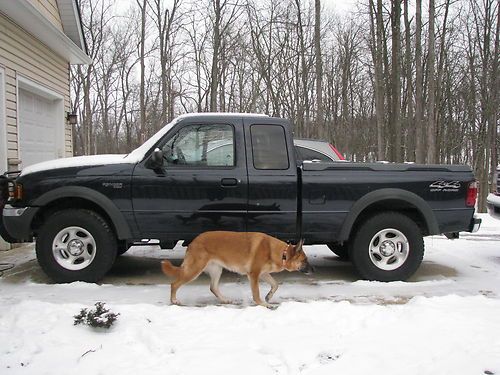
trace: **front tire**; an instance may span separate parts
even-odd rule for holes
[[[117,243],[117,257],[118,257],[126,253],[130,248],[126,241],[121,241]]]
[[[424,244],[421,231],[417,224],[408,216],[395,212],[385,212],[371,217],[361,224],[350,243],[349,256],[357,271],[364,279],[388,282],[389,281],[404,281],[414,274],[422,262],[424,251]]]
[[[64,283],[76,281],[96,282],[103,278],[112,266],[115,260],[117,252],[117,242],[116,237],[109,224],[99,215],[93,211],[81,209],[70,209],[56,212],[47,218],[45,222],[39,230],[36,245],[36,253],[38,262],[45,273],[54,281]]]
[[[328,243],[327,246],[330,250],[333,253],[338,256],[340,260],[347,261],[349,260],[348,245],[345,243],[341,245],[337,243]]]

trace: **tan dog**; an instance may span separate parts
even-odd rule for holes
[[[184,260],[180,267],[175,267],[167,260],[162,261],[162,269],[165,274],[175,278],[171,285],[171,301],[174,305],[179,303],[176,297],[176,293],[179,287],[195,279],[204,271],[208,273],[211,279],[210,290],[222,303],[230,303],[227,299],[222,296],[219,290],[219,281],[223,268],[241,274],[246,274],[250,281],[253,297],[256,304],[269,307],[269,301],[278,288],[278,283],[270,274],[276,272],[280,272],[284,270],[308,272],[312,270],[302,249],[303,239],[295,246],[265,234],[253,232],[238,232],[214,231],[200,234],[188,246]],[[271,289],[265,298],[266,302],[261,301],[259,288],[259,278],[270,284]]]

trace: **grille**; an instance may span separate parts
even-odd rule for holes
[[[8,193],[8,179],[4,176],[0,175],[0,215],[3,208],[7,202],[9,194]]]

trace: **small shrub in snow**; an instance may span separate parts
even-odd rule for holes
[[[105,307],[103,302],[97,302],[95,305],[95,309],[82,309],[79,314],[74,316],[74,325],[84,324],[92,327],[99,328],[104,328],[109,329],[117,319],[119,313],[114,313]]]

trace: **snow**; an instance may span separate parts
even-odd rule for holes
[[[410,374],[500,374],[500,221],[482,214],[483,224],[479,232],[462,234],[461,239],[450,241],[441,236],[425,238],[426,253],[422,267],[409,282],[385,283],[358,281],[349,263],[339,261],[323,246],[306,246],[305,250],[318,272],[310,277],[297,273],[281,273],[276,276],[281,285],[275,296],[276,310],[253,306],[248,280],[230,273],[222,275],[221,291],[236,301],[236,305],[219,305],[208,289],[207,276],[202,276],[191,284],[180,289],[178,296],[185,306],[172,306],[167,302],[169,292],[168,281],[159,271],[159,258],[181,259],[185,249],[179,246],[174,251],[162,252],[145,247],[135,248],[120,259],[102,285],[79,283],[52,285],[41,273],[29,248],[15,256],[14,252],[0,257],[0,262],[13,261],[17,267],[6,272],[0,281],[0,373],[5,374],[159,374]],[[116,323],[109,331],[73,325],[73,317],[83,308],[91,308],[96,301],[104,301],[111,311],[120,314]],[[261,284],[262,295],[269,286]]]
[[[93,166],[111,164],[131,163],[131,161],[127,160],[125,154],[105,154],[101,155],[82,156],[56,159],[34,164],[23,169],[21,175],[26,175],[32,173],[49,170],[83,166]]]

